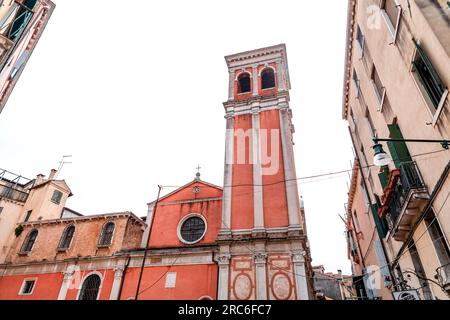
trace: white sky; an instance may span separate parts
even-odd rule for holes
[[[341,118],[342,84],[343,80],[347,0],[309,1],[146,1],[142,0],[78,1],[54,0],[57,6],[39,43],[0,118],[0,167],[31,178],[38,173],[48,174],[50,168],[56,168],[62,155],[73,155],[72,162],[64,167],[59,178],[66,179],[75,195],[69,199],[67,206],[84,214],[94,214],[130,210],[140,216],[146,215],[146,203],[156,198],[157,185],[183,185],[194,178],[197,164],[201,165],[202,180],[223,185],[223,174],[225,122],[222,102],[227,100],[228,74],[224,59],[225,55],[286,42],[292,87],[290,104],[294,114],[296,167],[299,177],[349,169],[352,157],[351,146],[346,124]],[[308,228],[314,264],[324,264],[327,270],[350,272],[344,235],[344,226],[337,214],[343,214],[348,190],[348,175],[299,184],[305,203]]]

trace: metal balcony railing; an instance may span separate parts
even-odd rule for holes
[[[402,214],[402,211],[405,206],[405,202],[409,199],[410,193],[415,190],[419,190],[424,188],[425,186],[419,170],[417,166],[416,162],[410,161],[412,162],[405,162],[401,163],[399,170],[400,174],[399,179],[393,191],[390,199],[388,203],[389,210],[386,216],[387,221],[390,229],[394,229],[397,224],[398,220]]]

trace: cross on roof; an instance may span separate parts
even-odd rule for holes
[[[199,164],[196,169],[197,169],[196,178],[198,181],[200,178],[200,170],[201,168]]]

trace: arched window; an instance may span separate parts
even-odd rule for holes
[[[246,72],[243,73],[238,76],[238,93],[246,93],[251,92],[251,83],[250,74]]]
[[[100,288],[101,280],[100,276],[96,274],[91,274],[84,280],[79,296],[79,300],[97,300],[98,293]]]
[[[35,229],[34,229],[30,231],[25,240],[21,248],[20,252],[25,253],[30,252],[32,249],[36,240],[38,233],[39,232]]]
[[[274,72],[272,68],[267,68],[263,70],[261,74],[261,88],[264,89],[274,88],[275,86],[275,77]]]
[[[69,248],[73,238],[75,230],[75,226],[73,225],[69,225],[64,231],[61,238],[60,242],[58,246],[58,249],[67,249]]]
[[[99,245],[104,246],[110,245],[112,241],[115,225],[113,222],[109,222],[104,225],[99,241]]]

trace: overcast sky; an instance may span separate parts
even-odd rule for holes
[[[346,124],[341,118],[347,0],[309,1],[177,1],[111,0],[107,2],[82,0],[77,1],[55,0],[56,8],[38,45],[0,117],[0,167],[31,178],[39,173],[48,174],[51,168],[57,168],[61,155],[73,155],[72,162],[64,167],[59,177],[66,179],[74,194],[66,206],[85,214],[96,214],[129,210],[140,216],[146,215],[146,203],[156,198],[157,185],[183,185],[194,178],[197,165],[201,165],[202,180],[223,186],[223,172],[225,125],[223,103],[227,99],[228,75],[224,55],[282,43],[286,43],[292,88],[290,105],[293,110],[295,129],[295,152],[298,177],[350,169],[352,151]],[[313,264],[324,264],[327,270],[335,273],[338,268],[350,273],[344,234],[344,226],[338,215],[343,215],[348,189],[348,174],[300,182],[299,189],[304,198]]]

